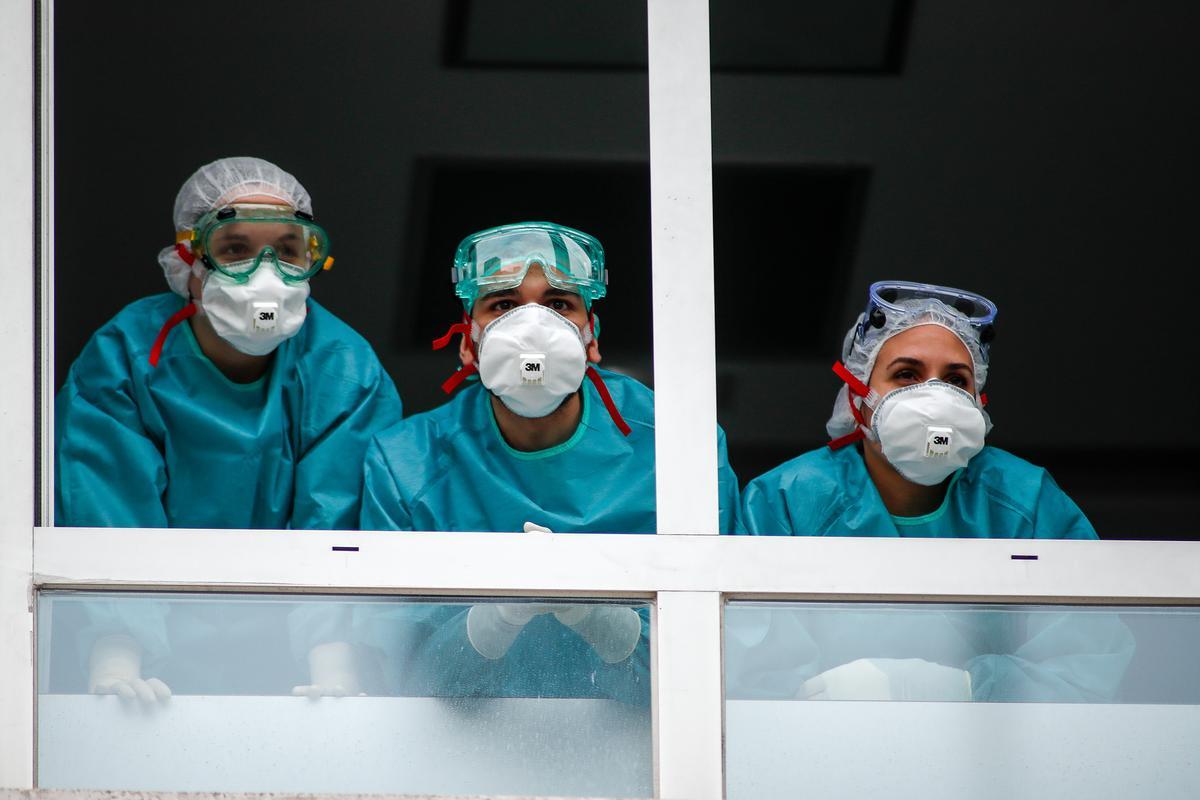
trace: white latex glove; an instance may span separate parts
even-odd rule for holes
[[[328,696],[339,697],[364,695],[361,689],[353,646],[346,642],[329,642],[316,645],[309,651],[310,684],[294,686],[291,694],[313,698]]]
[[[628,607],[605,605],[582,605],[576,605],[568,612],[555,612],[558,620],[578,633],[593,649],[604,663],[615,664],[625,660],[635,651],[641,636],[641,619],[635,610]]]
[[[116,694],[126,701],[137,700],[145,704],[153,704],[166,701],[171,695],[169,687],[157,678],[143,679],[141,673],[142,648],[131,636],[124,634],[114,634],[101,637],[93,644],[89,659],[89,692],[93,694]]]
[[[528,521],[524,523],[523,532],[528,533],[553,533],[552,529]]]
[[[490,603],[473,606],[468,612],[467,623],[468,640],[479,654],[493,660],[504,656],[525,626],[536,616],[552,613],[559,622],[576,631],[606,663],[617,663],[627,658],[637,646],[641,632],[641,619],[632,608],[590,604],[522,603]]]
[[[862,658],[830,669],[806,681],[798,694],[801,699],[822,700],[925,701],[970,701],[972,697],[971,680],[968,672],[921,659]]]

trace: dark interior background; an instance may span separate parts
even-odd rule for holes
[[[719,414],[742,482],[820,443],[838,381],[828,368],[873,279],[904,278],[957,285],[987,294],[1001,307],[989,388],[995,442],[1049,468],[1107,538],[1194,538],[1200,511],[1200,441],[1189,358],[1195,292],[1200,53],[1194,42],[1200,7],[1185,0],[1138,4],[1109,0],[956,2],[952,0],[711,0]],[[411,414],[442,402],[438,385],[456,362],[428,345],[458,315],[448,278],[454,243],[472,230],[520,219],[549,218],[595,233],[609,249],[611,296],[600,304],[606,364],[652,383],[645,5],[641,0],[565,3],[549,0],[259,1],[215,18],[190,5],[133,0],[114,5],[56,4],[56,376],[58,383],[92,331],[132,299],[166,289],[154,255],[172,241],[171,206],[180,185],[198,165],[225,155],[258,154],[295,173],[312,194],[318,220],[332,233],[337,267],[313,280],[314,297],[363,332],[392,374]]]

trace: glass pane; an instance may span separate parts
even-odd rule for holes
[[[44,592],[38,598],[38,774],[41,787],[260,792],[646,796],[652,794],[648,604],[620,602],[334,597],[324,596]]]
[[[535,0],[375,3],[365,9],[321,0],[261,0],[237,11],[238,43],[275,42],[291,21],[319,32],[321,55],[280,71],[279,87],[252,67],[213,68],[233,80],[199,79],[198,63],[219,64],[228,48],[201,33],[184,51],[162,31],[197,31],[196,8],[150,0],[129,0],[97,15],[58,5],[55,20],[55,253],[56,524],[83,527],[398,529],[521,532],[527,522],[558,532],[654,533],[656,529],[645,0],[566,4]],[[455,271],[457,246],[473,232],[538,220],[587,233],[604,247],[580,280],[555,282],[553,245],[571,236],[560,230],[512,253],[517,283],[471,288],[494,275],[487,259]],[[304,215],[304,241],[280,241],[277,229],[245,216],[246,205],[275,207]],[[104,207],[120,207],[124,223],[106,231],[102,256],[83,221]],[[227,162],[190,181],[200,168],[227,156],[259,156],[289,173]],[[483,332],[502,312],[529,305],[541,308]],[[466,311],[478,325],[474,337],[461,327]],[[430,348],[453,325],[443,348]],[[480,375],[461,368],[478,359]]]
[[[729,603],[725,613],[726,754],[728,797],[762,799],[804,796],[883,796],[899,798],[1003,798],[1035,796],[1065,798],[1190,796],[1200,779],[1200,683],[1195,680],[1200,647],[1200,609],[919,604],[761,603]]]
[[[1113,364],[1136,364],[1140,375],[1178,375],[1193,323],[1166,287],[1194,287],[1199,121],[1193,98],[1200,72],[1194,33],[1200,23],[1200,4],[1189,2],[1095,4],[1086,0],[959,2],[952,0],[710,0],[718,418],[728,436],[729,459],[742,485],[742,526],[757,534],[880,536],[1065,536],[1161,540],[1200,539],[1200,427],[1191,415],[1171,414],[1170,434],[1146,436],[1145,422],[1163,417],[1161,398],[1136,380],[1104,381],[1104,392],[1086,391]],[[870,318],[869,286],[899,279],[978,292],[998,307],[987,359],[975,361],[947,331],[935,343],[897,340],[924,309],[910,302],[901,314]],[[878,458],[850,409],[871,425],[875,415],[829,367],[837,360],[882,398],[911,380],[974,383],[978,404],[955,413],[928,388],[880,402],[919,409],[931,422],[919,428],[881,411],[879,439],[895,458]],[[846,338],[864,312],[881,335]],[[749,274],[747,264],[775,264],[781,277]],[[979,441],[980,405],[991,418]],[[972,381],[948,368],[971,364]],[[949,443],[931,428],[953,428]],[[1088,395],[1073,403],[1068,386]]]

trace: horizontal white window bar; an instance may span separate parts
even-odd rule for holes
[[[303,798],[307,800],[393,800],[488,800],[483,796],[411,794],[397,795],[391,794],[275,793],[189,792],[138,790],[134,791],[37,789],[27,790],[0,788],[0,800],[286,800],[290,798]],[[502,800],[573,800],[568,798],[524,795],[520,796],[505,796]],[[603,798],[591,798],[591,800],[603,800]]]
[[[649,536],[605,534],[409,533],[210,530],[38,528],[34,534],[35,585],[47,587],[121,585],[126,587],[436,594],[533,594],[644,597],[660,591],[715,591],[743,598],[766,597],[1124,603],[1164,603],[1200,600],[1200,542],[887,539],[816,537]]]

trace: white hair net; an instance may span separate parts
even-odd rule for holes
[[[861,315],[845,336],[842,354],[842,362],[849,372],[867,385],[879,353],[884,343],[905,330],[924,325],[937,325],[950,331],[962,342],[970,354],[973,362],[977,401],[987,379],[988,369],[987,349],[981,341],[979,329],[970,323],[964,314],[933,298],[901,300],[895,303],[906,310],[901,316],[889,311],[882,327],[877,328],[867,324],[863,337],[856,336],[866,314]],[[849,407],[849,386],[843,385],[839,390],[826,429],[832,440],[853,432],[858,427]],[[985,409],[983,412],[988,433],[993,426]]]
[[[271,197],[299,211],[312,214],[311,197],[294,176],[268,161],[253,157],[229,157],[216,160],[201,167],[184,183],[176,197],[173,218],[176,232],[188,230],[207,212],[246,197],[258,195]],[[172,245],[159,252],[158,260],[171,290],[184,297],[188,297],[187,284],[190,274],[203,275],[204,269],[199,263],[188,265]]]

